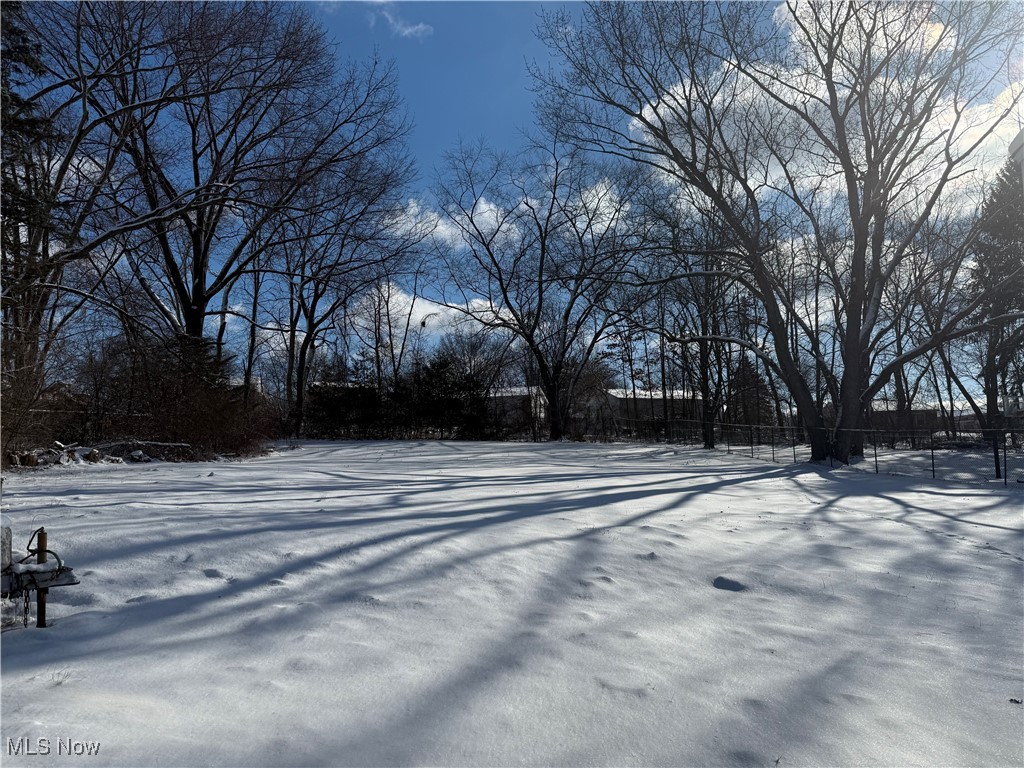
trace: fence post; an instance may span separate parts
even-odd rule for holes
[[[797,463],[796,440],[796,429],[798,429],[794,426],[790,428],[794,431],[792,431],[792,442],[793,460],[794,465]]]
[[[1009,433],[1004,432],[1003,437],[1003,472],[1004,486],[1008,486],[1008,439]]]
[[[773,426],[771,433],[771,442],[772,458],[772,462],[774,463],[776,462],[775,447],[775,430]]]
[[[879,472],[877,450],[877,435],[874,433],[872,433],[873,450],[875,471],[877,475]]]
[[[752,425],[750,428],[750,454],[751,458],[754,458],[754,428]]]
[[[934,433],[929,432],[930,441],[931,465],[932,479],[935,479],[935,460],[934,437]]]

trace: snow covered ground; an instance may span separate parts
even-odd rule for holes
[[[229,463],[59,467],[6,477],[3,501],[17,548],[39,524],[83,582],[50,592],[50,629],[10,629],[2,633],[2,765],[732,765],[741,766],[904,765],[1021,765],[1024,758],[1024,680],[1024,494],[1021,487],[956,485],[802,465],[783,466],[691,448],[657,446],[312,442],[256,460]]]

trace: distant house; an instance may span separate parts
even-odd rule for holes
[[[578,404],[574,414],[574,431],[582,435],[609,438],[626,438],[645,439],[669,437],[669,425],[700,419],[701,401],[692,392],[676,391],[671,392],[616,389],[610,389],[593,394]]]
[[[1009,154],[1012,160],[1016,162],[1022,166],[1022,170],[1024,170],[1024,129],[1022,129],[1012,141],[1009,150]]]
[[[943,429],[946,425],[942,418],[940,410],[936,407],[913,408],[909,410],[899,411],[891,401],[875,401],[868,410],[865,427],[873,430],[892,431],[934,431]]]
[[[547,400],[540,388],[536,386],[528,387],[505,387],[492,390],[488,398],[488,411],[491,421],[505,437],[537,438],[547,419]]]
[[[1001,412],[1004,418],[1002,427],[1008,431],[1019,432],[1024,431],[1024,399],[1019,394],[1009,395],[1005,394],[1000,397]],[[981,432],[981,427],[979,421],[974,411],[968,408],[956,419],[958,431],[967,432]]]
[[[1024,398],[1021,394],[1003,395],[1003,412],[1007,420],[1007,427],[1018,432],[1024,431]]]
[[[606,396],[608,405],[614,417],[624,422],[633,421],[646,421],[653,422],[666,420],[696,420],[700,418],[701,404],[700,398],[691,392],[680,390],[665,392],[658,390],[651,391],[618,389],[607,390]]]
[[[577,396],[567,427],[567,434],[575,438],[644,438],[666,436],[666,416],[669,423],[699,420],[702,401],[691,392],[676,391],[665,393],[610,389]],[[494,424],[507,436],[538,437],[543,435],[547,426],[548,404],[545,396],[538,386],[495,389],[489,396],[489,412]]]
[[[958,433],[978,432],[981,428],[977,417],[970,403],[965,400],[940,405],[928,403],[921,407],[902,412],[897,412],[894,401],[876,400],[872,405],[867,417],[866,427],[870,429],[889,431],[921,431],[936,432],[948,430],[952,423]],[[1024,428],[1024,412],[1021,407],[1023,397],[1004,395],[1001,399],[1001,410],[1006,419],[1005,426],[1011,430]]]

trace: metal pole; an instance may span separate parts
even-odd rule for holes
[[[36,628],[46,628],[46,602],[48,591],[47,589],[37,589],[37,609]],[[40,528],[37,538],[37,563],[41,564],[47,562],[47,534],[44,528]]]
[[[935,479],[935,462],[934,439],[934,434],[929,432],[930,436],[930,445],[931,461],[932,479]]]
[[[879,472],[878,464],[877,447],[877,434],[873,434],[873,448],[875,471],[877,475]]]

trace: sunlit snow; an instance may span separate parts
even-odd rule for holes
[[[6,476],[4,506],[17,548],[39,524],[82,584],[50,591],[48,629],[10,628],[2,634],[3,765],[750,765],[1017,765],[1024,761],[1024,661],[1023,487],[965,486],[801,465],[782,466],[696,449],[647,445],[314,442],[254,460],[214,464],[76,465]],[[59,741],[99,744],[98,753],[78,760],[57,754]],[[49,743],[50,755],[11,754],[11,745],[35,745]]]

